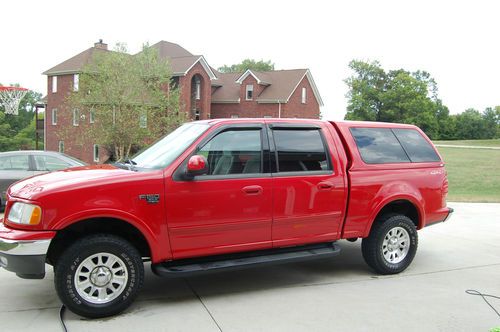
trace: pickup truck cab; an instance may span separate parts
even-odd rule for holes
[[[24,278],[44,278],[46,263],[54,266],[56,290],[62,302],[72,311],[85,317],[101,317],[117,314],[129,306],[141,288],[144,278],[143,262],[150,261],[154,273],[163,276],[183,276],[204,272],[335,256],[341,251],[337,240],[362,238],[362,254],[367,263],[376,273],[387,274],[398,273],[406,269],[415,256],[418,241],[417,230],[447,219],[453,210],[445,206],[448,187],[443,161],[434,146],[420,129],[411,125],[362,122],[334,122],[315,120],[267,119],[223,119],[192,122],[185,124],[124,164],[77,167],[20,181],[9,188],[4,219],[0,226],[0,265]]]

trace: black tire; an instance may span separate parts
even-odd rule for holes
[[[120,313],[130,305],[136,297],[144,282],[144,268],[141,256],[136,248],[122,238],[113,235],[103,234],[96,234],[78,240],[64,251],[55,264],[55,287],[59,297],[65,306],[76,314],[89,318],[97,318],[110,316]],[[76,278],[78,274],[78,285]]]
[[[410,264],[414,258],[418,247],[418,236],[416,228],[412,220],[403,215],[389,215],[379,218],[373,225],[369,237],[363,239],[362,244],[362,252],[365,262],[376,272],[384,275],[389,274],[396,274],[405,270]],[[410,241],[404,240],[406,234]],[[403,234],[399,238],[398,234]]]

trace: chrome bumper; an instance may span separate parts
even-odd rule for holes
[[[42,279],[45,275],[45,261],[48,249],[52,240],[48,239],[40,240],[12,240],[0,238],[0,267],[2,267],[9,271],[16,273],[20,278],[35,279]]]
[[[0,254],[4,253],[4,254],[20,256],[25,255],[45,255],[47,252],[50,245],[51,241],[50,239],[46,240],[20,240],[20,241],[4,239],[0,238]]]

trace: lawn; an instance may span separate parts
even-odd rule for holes
[[[479,146],[496,147],[500,147],[500,139],[490,139],[488,140],[463,140],[441,141],[434,141],[433,140],[434,144],[441,145],[439,144],[446,145],[453,145],[474,146]]]
[[[449,188],[448,201],[472,202],[500,202],[500,150],[458,148],[446,147],[437,147],[445,162],[448,174]],[[500,146],[500,140],[492,140],[493,142],[487,141],[482,141],[490,146],[494,146],[494,141]],[[454,141],[457,142],[463,142],[465,143],[456,145],[473,145],[469,142],[481,142],[479,141]],[[435,144],[440,144],[436,141]]]

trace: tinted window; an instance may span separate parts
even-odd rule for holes
[[[432,162],[441,161],[439,157],[433,148],[429,143],[417,130],[411,129],[393,129],[393,131],[408,154],[412,162]]]
[[[252,173],[261,173],[262,156],[261,149],[261,130],[229,130],[221,133],[214,137],[198,151],[198,154],[203,155],[207,158],[209,169],[208,175],[222,175]]]
[[[330,170],[331,168],[328,162],[327,156],[321,135],[319,130],[295,130],[291,129],[281,130],[272,130],[278,155],[278,172],[290,172],[313,171]]]
[[[67,168],[72,166],[70,164],[56,157],[52,156],[38,155],[34,156],[36,168],[39,171],[52,171],[59,170]]]
[[[411,162],[390,128],[350,128],[351,132],[354,138],[362,158],[365,162],[371,164],[390,163]]]
[[[9,156],[1,157],[0,160],[0,169],[5,170],[29,170],[29,156],[27,155],[20,155],[18,156]]]

